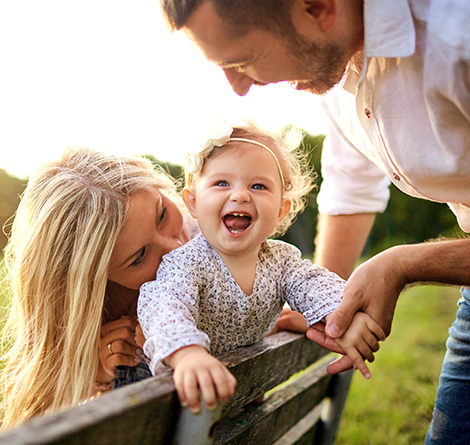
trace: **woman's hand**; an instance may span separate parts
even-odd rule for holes
[[[195,414],[200,413],[200,406],[199,389],[208,409],[212,410],[216,408],[218,399],[224,402],[233,394],[236,384],[236,379],[224,365],[217,359],[209,354],[206,349],[198,345],[192,345],[180,349],[176,351],[164,360],[175,370],[173,376],[177,392],[182,406],[189,406],[189,409]]]
[[[116,367],[120,365],[133,367],[137,365],[141,359],[142,351],[135,341],[136,329],[138,324],[135,319],[128,317],[123,317],[119,319],[108,323],[102,326],[101,331],[99,347],[99,353],[100,361],[97,379],[98,385],[105,385],[113,381],[115,377]]]
[[[136,327],[135,332],[135,336],[134,338],[137,345],[142,349],[143,349],[146,340],[145,338],[141,327],[139,323]]]
[[[274,328],[268,335],[269,336],[281,331],[289,331],[294,332],[305,333],[308,329],[307,323],[303,315],[289,308],[284,308],[281,313],[278,319]]]

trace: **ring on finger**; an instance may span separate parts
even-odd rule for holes
[[[115,354],[112,349],[112,343],[109,343],[108,346],[108,350],[110,354],[110,355],[114,355]]]

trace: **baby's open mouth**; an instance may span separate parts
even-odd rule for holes
[[[227,214],[227,215],[223,217],[224,224],[230,232],[236,234],[241,233],[247,229],[251,224],[252,218],[248,215],[237,213]]]

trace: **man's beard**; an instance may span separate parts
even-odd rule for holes
[[[289,82],[297,89],[307,91],[314,94],[321,95],[325,94],[341,81],[345,73],[347,65],[355,51],[347,51],[345,47],[341,47],[335,44],[328,44],[322,45],[309,41],[303,36],[296,32],[285,37],[284,41],[293,61],[296,66],[296,76],[299,79],[295,82]]]

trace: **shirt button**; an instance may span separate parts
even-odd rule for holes
[[[393,174],[393,179],[397,181],[400,181],[400,176],[398,174],[394,173]]]
[[[365,110],[365,115],[368,117],[366,118],[370,118],[371,117],[371,113],[369,109],[367,107]]]

